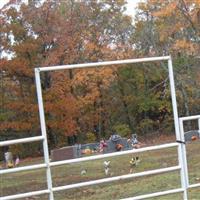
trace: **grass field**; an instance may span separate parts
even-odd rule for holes
[[[140,178],[136,178],[104,184],[59,192],[55,193],[55,199],[60,200],[73,200],[77,199],[84,200],[92,200],[117,199],[131,197],[144,194],[172,189],[180,187],[180,182],[179,171],[174,172],[157,175],[148,176]],[[102,178],[106,178],[103,168],[103,160],[111,160],[111,170],[112,176],[116,176],[130,173],[129,172],[129,160],[131,159],[131,155],[125,155],[111,158],[74,164],[70,164],[57,167],[52,167],[53,183],[54,186],[59,186],[64,185]],[[45,170],[37,170],[33,171],[29,171],[0,176],[0,196],[10,195],[23,192],[46,189],[46,179]],[[150,152],[146,152],[138,154],[141,160],[140,164],[134,169],[134,172],[139,172],[166,167],[174,166],[177,165],[177,148],[169,148],[171,149],[159,150]],[[199,140],[186,145],[187,149],[189,174],[190,183],[196,183],[200,182],[200,156],[199,154],[200,144]],[[182,200],[182,194],[177,194],[154,198],[150,199],[169,200]],[[189,191],[189,200],[200,200],[200,189],[196,189]],[[21,166],[43,162],[42,158],[36,158],[29,160],[25,160],[20,164]],[[48,199],[48,196],[33,196],[35,197],[25,198],[27,200],[39,199],[43,200]],[[80,173],[82,169],[87,169],[86,175],[81,175]]]

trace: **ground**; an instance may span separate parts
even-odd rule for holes
[[[119,181],[106,184],[102,184],[95,186],[85,187],[77,189],[64,191],[55,193],[55,199],[60,200],[103,200],[107,199],[111,200],[130,197],[155,192],[173,189],[180,187],[179,171],[157,175],[144,177],[140,178],[134,178],[123,181]],[[106,177],[103,170],[103,160],[111,160],[111,170],[112,176],[115,176],[129,173],[129,162],[132,155],[126,155],[112,158],[74,164],[70,164],[52,168],[53,180],[54,186],[58,186],[85,181],[97,179]],[[45,170],[38,170],[34,171],[30,171],[0,176],[0,196],[11,195],[17,193],[46,189]],[[138,154],[140,157],[141,161],[139,165],[135,167],[134,172],[138,172],[177,165],[177,152],[176,148],[169,148],[171,149],[159,150],[150,152],[146,152]],[[199,155],[200,141],[195,141],[187,144],[188,163],[190,183],[196,183],[200,182],[200,162]],[[160,197],[150,199],[152,200],[182,200],[182,194],[178,194],[176,195],[171,195]],[[189,200],[200,200],[200,189],[194,189],[189,192]],[[33,159],[27,159],[20,163],[20,166],[38,163],[42,163],[42,158],[35,158]],[[44,200],[49,198],[46,196],[37,196],[24,199],[28,200],[39,199]],[[81,169],[87,169],[86,175],[81,175]]]

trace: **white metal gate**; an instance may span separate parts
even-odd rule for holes
[[[8,196],[4,196],[0,197],[0,200],[8,200],[28,197],[37,195],[48,194],[49,196],[49,200],[54,200],[54,192],[87,186],[109,182],[137,177],[140,177],[148,175],[152,175],[174,171],[179,170],[181,179],[181,188],[178,188],[144,195],[128,198],[127,199],[137,200],[166,195],[176,193],[183,193],[183,199],[187,200],[187,195],[188,181],[186,159],[185,149],[184,143],[184,139],[180,133],[175,90],[172,62],[172,61],[170,56],[159,57],[145,58],[122,60],[102,62],[82,64],[77,64],[57,66],[36,68],[35,73],[37,93],[39,107],[39,111],[41,128],[42,135],[40,136],[0,142],[0,146],[6,146],[14,144],[25,143],[37,141],[43,141],[44,159],[44,164],[38,164],[27,166],[10,169],[6,169],[0,170],[0,175],[11,173],[37,169],[46,168],[47,188],[46,190],[34,191]],[[67,160],[54,162],[50,162],[49,158],[47,138],[46,129],[44,109],[43,103],[41,86],[40,73],[46,71],[51,71],[69,69],[96,67],[113,65],[126,64],[148,62],[154,62],[157,61],[168,61],[168,69],[170,84],[171,94],[176,136],[177,142],[154,146],[113,153],[107,154],[74,159]],[[177,147],[178,151],[178,165],[165,168],[158,169],[146,171],[138,173],[117,176],[95,180],[79,183],[56,187],[53,187],[51,173],[51,167],[61,165],[92,160],[122,155],[162,149],[176,147]],[[192,187],[196,187],[197,185],[193,186]]]
[[[185,138],[184,133],[185,135],[184,128],[184,122],[194,120],[198,120],[198,129],[199,139],[200,137],[200,115],[195,115],[197,116],[193,116],[181,117],[179,118],[180,130],[180,135],[182,142],[182,153],[184,161],[182,162],[184,162],[185,178],[185,187],[188,189],[186,190],[190,189],[200,187],[200,183],[194,184],[190,184],[189,181],[188,171],[187,156],[185,141]],[[186,199],[188,199],[187,194],[187,190],[186,193]]]

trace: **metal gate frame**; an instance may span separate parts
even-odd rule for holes
[[[200,187],[200,183],[194,184],[190,184],[189,181],[188,168],[187,159],[187,155],[185,142],[185,138],[184,133],[185,135],[184,128],[184,122],[194,120],[198,120],[198,125],[199,139],[200,137],[200,115],[196,115],[194,116],[180,117],[179,120],[180,129],[180,133],[181,139],[183,142],[181,146],[182,146],[182,153],[184,157],[183,159],[184,159],[185,181],[186,186],[187,190],[190,189],[191,189],[195,188]],[[187,193],[186,196],[187,198]]]
[[[35,191],[13,195],[0,197],[0,200],[8,200],[21,198],[45,194],[49,194],[49,200],[54,200],[54,192],[75,188],[93,185],[103,183],[145,176],[175,171],[179,170],[181,179],[181,188],[172,189],[170,190],[142,195],[134,197],[128,198],[125,200],[136,200],[143,199],[177,193],[183,193],[184,200],[187,200],[187,175],[185,165],[186,164],[185,159],[184,144],[181,142],[183,138],[180,133],[179,126],[179,121],[177,107],[174,79],[173,71],[172,60],[170,56],[164,56],[160,57],[155,57],[134,59],[111,61],[92,63],[67,65],[57,66],[43,67],[35,68],[35,74],[37,94],[39,108],[40,122],[42,135],[40,136],[26,138],[14,140],[11,140],[0,142],[0,146],[6,146],[14,144],[34,142],[37,141],[43,141],[44,159],[44,163],[10,169],[6,169],[0,170],[0,175],[5,174],[24,171],[37,169],[46,168],[47,188],[46,190]],[[62,161],[50,162],[49,158],[45,119],[41,85],[40,73],[47,71],[52,71],[68,69],[87,68],[93,67],[126,64],[137,63],[150,62],[154,62],[157,61],[168,61],[168,69],[173,112],[175,128],[176,140],[180,142],[169,143],[142,148],[125,151],[106,154],[74,159],[66,160]],[[56,187],[53,187],[52,180],[51,171],[51,167],[61,165],[105,158],[110,157],[116,156],[136,153],[156,150],[168,148],[172,148],[173,147],[178,147],[178,165],[170,167],[151,170],[146,171],[132,174],[117,176],[95,180],[79,183]]]

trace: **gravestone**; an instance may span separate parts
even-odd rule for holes
[[[73,146],[64,147],[59,149],[55,149],[51,151],[51,157],[52,161],[58,161],[70,159],[77,158],[82,156],[82,151],[83,153],[85,149],[89,149],[93,152],[98,152],[99,150],[100,143],[89,143],[87,144],[77,144]],[[110,139],[106,141],[107,145],[107,146],[103,151],[103,153],[110,153],[115,152],[117,151],[116,146],[117,144],[121,144],[123,146],[122,151],[132,149],[131,145],[127,142],[127,138],[121,138],[121,136],[117,135],[115,135],[110,137]]]
[[[78,156],[79,154],[80,156],[80,151],[78,147],[76,146],[68,146],[70,147],[59,148],[61,149],[56,149],[51,151],[51,157],[52,161],[58,161],[70,159],[77,158]]]
[[[121,138],[121,136],[117,135],[112,135],[109,140],[106,141],[107,145],[107,148],[105,148],[104,153],[108,153],[115,152],[117,151],[116,147],[119,143],[120,144],[123,146],[122,150],[127,150],[131,149],[131,146],[128,144],[127,139],[128,138]]]
[[[14,167],[13,156],[12,152],[5,152],[4,155],[5,157],[6,167],[10,168]]]
[[[198,138],[199,140],[200,138],[200,134],[198,130],[190,130],[192,131],[185,132],[184,136],[185,138],[185,142],[187,142],[192,141],[192,137],[194,136]]]

